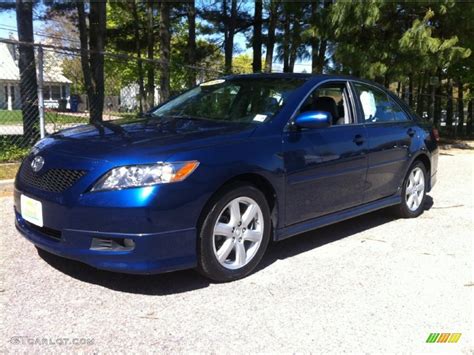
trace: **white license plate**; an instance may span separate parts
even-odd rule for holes
[[[43,221],[42,204],[41,202],[24,195],[21,195],[21,214],[24,219],[29,222],[38,226],[43,227]]]

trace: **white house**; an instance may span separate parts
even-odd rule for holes
[[[139,84],[133,83],[123,87],[120,91],[120,106],[122,110],[129,112],[136,111],[139,105]],[[155,85],[154,96],[154,105],[158,105],[160,101],[160,97],[159,88]]]
[[[21,109],[21,101],[19,84],[20,80],[18,65],[18,51],[15,45],[3,43],[0,43],[0,110],[12,110]],[[62,75],[60,63],[56,63],[56,65],[44,65],[43,83],[44,103],[46,108],[51,108],[56,109],[60,108],[60,99],[66,100],[66,107],[69,108],[70,88],[71,81]]]

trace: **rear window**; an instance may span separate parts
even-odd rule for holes
[[[364,116],[364,122],[368,123],[383,122],[387,122],[408,121],[409,117],[401,107],[384,91],[369,85],[359,83],[355,83],[355,87],[361,104]]]

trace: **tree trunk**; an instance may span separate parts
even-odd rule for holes
[[[148,60],[147,67],[147,109],[152,108],[155,104],[155,74],[154,51],[154,32],[153,9],[153,0],[148,0],[146,9],[147,13],[147,56]]]
[[[321,33],[325,33],[323,28],[319,28],[320,31],[320,38],[318,39],[314,38],[312,42],[312,73],[322,73],[324,69],[327,48],[328,42],[327,38],[323,35]],[[312,0],[312,10],[313,26],[316,27],[317,23],[316,19],[318,15],[318,11],[323,11],[319,6],[319,0]],[[323,15],[327,14],[327,10],[329,6],[331,6],[332,2],[327,0],[323,1],[324,10]]]
[[[229,20],[228,18],[227,35],[225,41],[224,47],[225,55],[225,73],[232,73],[232,58],[233,54],[234,40],[235,29],[236,23],[235,25],[237,14],[237,0],[231,0],[231,12]],[[224,5],[226,9],[226,0],[224,0]]]
[[[89,60],[89,52],[88,31],[86,21],[86,16],[84,6],[84,2],[77,2],[78,21],[80,44],[80,48],[81,64],[86,92],[87,93],[88,103],[87,107],[90,109],[90,103],[93,96],[93,92],[92,75]]]
[[[423,76],[421,75],[418,76],[418,81],[416,97],[416,112],[418,113],[420,109],[420,97],[423,84]]]
[[[94,91],[93,96],[90,100],[90,118],[91,122],[99,122],[103,120],[104,92],[105,88],[104,83],[104,54],[106,31],[106,3],[102,1],[90,2],[89,24],[90,23],[89,43],[90,51],[90,65],[92,76],[92,82]]]
[[[19,45],[19,59],[18,63],[20,76],[20,90],[23,124],[23,133],[24,143],[27,147],[37,141],[40,138],[39,131],[38,89],[37,82],[34,50],[33,21],[32,17],[33,7],[33,2],[20,0],[16,0],[16,5],[17,27],[19,41],[31,43],[31,45]]]
[[[160,72],[160,102],[163,102],[169,99],[170,93],[170,69],[169,65],[170,59],[170,6],[168,1],[162,0],[160,3]]]
[[[446,126],[448,133],[451,133],[452,129],[453,119],[453,88],[451,78],[448,78],[447,85],[447,95],[446,118]]]
[[[313,74],[318,73],[319,51],[320,44],[318,39],[315,34],[311,40],[312,60],[312,72]],[[311,24],[315,29],[317,25],[316,22],[319,8],[319,0],[312,0],[311,3],[311,20],[312,22]]]
[[[458,86],[458,117],[459,117],[457,129],[457,134],[462,136],[463,135],[464,127],[464,104],[463,99],[464,101],[464,96],[463,89],[464,89],[462,80],[459,77]]]
[[[79,22],[79,37],[81,44],[81,64],[84,77],[84,83],[86,87],[87,97],[89,101],[90,123],[102,121],[102,113],[104,109],[104,59],[105,37],[106,15],[106,6],[105,2],[91,2],[89,16],[89,31],[87,28],[85,11],[84,10],[84,2],[79,1],[76,3]]]
[[[222,0],[222,6],[223,24],[224,44],[224,52],[226,52],[229,38],[229,24],[228,9],[228,5],[227,0]],[[226,63],[224,60],[224,66],[226,69]]]
[[[318,61],[319,59],[319,50],[320,44],[318,39],[317,38],[313,38],[311,42],[311,48],[312,52],[311,57],[312,73],[315,74],[321,73],[319,71]]]
[[[253,29],[253,61],[252,65],[253,69],[253,72],[261,72],[262,68],[262,14],[263,0],[255,0],[254,24]]]
[[[300,29],[300,24],[299,19],[294,18],[293,21],[293,25],[291,38],[290,45],[289,71],[290,72],[294,72],[294,69],[297,58],[297,51],[300,45],[300,38],[299,38],[301,34]]]
[[[146,96],[144,87],[144,83],[143,64],[141,58],[140,34],[139,27],[139,20],[136,3],[135,1],[130,2],[130,3],[134,21],[135,22],[134,31],[134,35],[135,47],[137,58],[137,68],[139,91],[139,112],[141,115],[146,104],[145,99],[146,101]]]
[[[285,11],[284,27],[283,42],[283,72],[290,72],[289,64],[290,50],[290,20],[288,11]]]
[[[384,87],[387,87],[385,88],[389,89],[390,83],[390,77],[387,71],[384,75],[383,81]]]
[[[273,55],[275,40],[275,32],[278,15],[278,5],[277,0],[271,0],[270,5],[269,23],[268,28],[268,35],[266,47],[265,71],[265,72],[270,73],[272,70]]]
[[[188,27],[189,25],[188,32],[187,57],[188,65],[192,66],[196,65],[196,17],[195,0],[190,0],[188,4],[187,11]],[[196,69],[190,67],[188,68],[187,83],[189,88],[196,86]]]
[[[409,92],[408,103],[411,109],[412,107],[413,109],[414,101],[414,82],[413,73],[410,73],[409,76]],[[387,87],[388,89],[388,86]]]
[[[473,113],[473,101],[471,98],[468,103],[468,119],[467,123],[466,132],[467,137],[470,137],[472,133],[473,123],[474,125],[473,118],[474,120]]]
[[[319,50],[317,60],[317,64],[316,69],[318,73],[322,73],[324,69],[325,59],[325,57],[327,49],[327,39],[321,39],[319,47]]]
[[[91,123],[102,121],[103,108],[104,104],[104,54],[106,31],[106,6],[105,2],[91,2],[89,16],[89,29],[87,29],[85,12],[84,7],[84,2],[77,2],[79,30],[81,49],[81,64],[89,103],[90,119]]]
[[[294,68],[297,57],[297,51],[298,47],[300,44],[300,38],[298,38],[300,35],[300,26],[299,19],[297,19],[294,15],[292,19],[293,25],[291,31],[290,49],[289,68],[289,72],[294,72]]]
[[[435,127],[439,127],[440,125],[441,111],[441,86],[442,85],[438,85],[435,90],[434,109],[434,123]],[[437,74],[438,74],[439,82],[441,84],[442,80],[441,75],[441,69],[438,69]]]

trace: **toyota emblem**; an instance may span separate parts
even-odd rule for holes
[[[32,161],[31,163],[31,167],[32,169],[35,173],[41,170],[44,164],[44,158],[40,156],[36,156]]]

